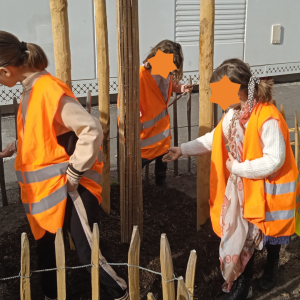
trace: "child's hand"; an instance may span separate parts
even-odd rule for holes
[[[182,93],[186,92],[191,93],[193,89],[193,85],[186,84],[188,85],[181,85],[181,91]]]
[[[16,151],[15,146],[15,142],[10,142],[12,143],[9,143],[5,149],[1,152],[0,153],[0,158],[2,158],[11,157],[14,153]]]
[[[177,160],[182,154],[181,149],[180,147],[170,147],[172,148],[168,149],[168,153],[167,154],[163,156],[162,161],[165,162],[169,162]]]
[[[232,173],[232,167],[235,160],[233,156],[232,156],[230,152],[228,153],[229,157],[228,160],[226,162],[226,166],[230,173]]]

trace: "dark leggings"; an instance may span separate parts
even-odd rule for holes
[[[270,262],[275,262],[279,259],[279,255],[281,247],[281,245],[266,245],[267,253],[267,260]],[[255,253],[254,253],[247,264],[243,273],[244,277],[248,279],[248,278],[252,278],[254,274],[254,259]]]
[[[69,230],[75,245],[80,262],[84,265],[91,263],[91,249],[89,245],[76,210],[70,197],[68,196],[65,215],[64,226],[64,231]],[[37,240],[37,245],[36,249],[38,257],[38,261],[39,269],[56,268],[55,249],[55,234],[47,232],[41,239]],[[94,222],[99,225],[100,216],[99,211],[100,207],[97,198],[81,185],[78,186],[78,191],[83,201],[88,218],[89,224],[92,230]],[[114,298],[119,298],[125,295],[126,291],[122,289],[114,279],[103,269],[100,270],[100,282],[102,287]],[[48,298],[55,299],[57,296],[57,290],[56,271],[41,272],[42,289],[44,293]],[[101,240],[101,252],[108,262],[113,262],[109,257],[110,248]],[[86,271],[90,272],[92,270],[88,267]]]
[[[142,159],[142,168],[148,164],[155,160],[155,174],[156,182],[162,182],[166,179],[167,163],[163,162],[162,159],[165,154],[160,156],[159,156],[151,160],[150,160],[143,158]]]

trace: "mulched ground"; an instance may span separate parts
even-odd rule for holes
[[[198,255],[195,287],[195,299],[213,299],[220,291],[223,280],[219,270],[219,262],[218,255],[219,239],[213,232],[209,221],[203,227],[201,231],[196,232],[196,200],[173,188],[161,189],[153,185],[144,185],[144,232],[141,247],[141,254],[140,265],[149,269],[160,272],[160,237],[162,233],[166,233],[171,247],[175,275],[184,277],[189,256],[191,250],[195,249]],[[17,275],[20,269],[20,240],[22,232],[27,232],[30,241],[31,251],[31,269],[37,269],[34,241],[21,205],[17,201],[6,207],[0,207],[0,278]],[[117,262],[127,262],[127,258],[129,245],[120,243],[119,187],[113,184],[111,198],[112,206],[110,216],[102,212],[100,233],[101,240],[112,246],[111,257]],[[282,285],[300,274],[300,238],[295,238],[291,244],[284,249],[281,254],[280,281]],[[90,275],[83,269],[67,271],[67,299],[82,300],[91,299],[91,282]],[[140,275],[141,299],[146,299],[147,293],[151,291],[158,299],[162,299],[161,284],[160,276],[141,270]],[[15,300],[20,299],[19,292],[19,279],[3,282],[0,281],[0,299]],[[32,274],[31,282],[32,299],[37,300],[44,299],[39,284],[39,274]],[[80,265],[75,252],[69,249],[69,245],[66,241],[66,266],[73,266]],[[260,277],[265,259],[265,251],[256,254],[255,268],[257,277]],[[254,300],[263,295],[257,288],[257,279],[254,284]],[[300,299],[300,294],[294,295],[290,293],[281,299]],[[110,299],[110,297],[101,289],[101,299]],[[119,267],[120,272],[127,277],[127,268]],[[275,299],[267,296],[262,299]]]

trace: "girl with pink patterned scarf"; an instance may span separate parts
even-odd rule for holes
[[[230,81],[241,85],[239,93],[240,104],[230,107],[222,122],[222,134],[224,143],[230,145],[229,158],[225,164],[230,173],[227,183],[220,216],[221,238],[220,249],[219,247],[221,271],[225,281],[222,288],[223,292],[218,299],[224,299],[235,300],[248,299],[252,297],[252,287],[254,252],[266,246],[268,253],[267,264],[260,282],[260,288],[270,291],[275,285],[278,268],[280,245],[290,243],[290,236],[273,237],[265,236],[257,226],[244,219],[244,189],[243,178],[254,179],[263,179],[273,175],[284,165],[286,154],[286,145],[277,120],[270,118],[263,125],[260,133],[260,140],[263,156],[257,159],[243,161],[243,155],[244,137],[251,114],[258,103],[272,102],[272,96],[273,80],[260,80],[252,76],[249,66],[239,59],[230,59],[222,63],[214,72],[210,82],[219,82],[226,74]],[[212,151],[214,130],[193,141],[183,144],[179,147],[173,147],[169,149],[169,153],[164,157],[164,161],[169,162],[177,159],[181,156],[201,155]]]

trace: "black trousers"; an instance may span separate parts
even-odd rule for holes
[[[278,260],[281,247],[281,245],[268,245],[266,246],[267,252],[267,260],[271,262],[274,262]],[[253,277],[254,273],[254,260],[255,252],[251,257],[247,264],[243,273],[242,274],[246,277],[244,278],[249,279]]]
[[[84,265],[91,263],[91,249],[89,245],[76,210],[73,204],[73,201],[68,194],[63,231],[69,230],[75,245],[80,262]],[[47,232],[41,239],[37,240],[37,245],[36,250],[38,257],[38,264],[40,269],[56,268],[55,249],[55,234]],[[78,186],[78,191],[83,201],[84,206],[86,210],[90,228],[92,230],[94,222],[99,225],[100,215],[100,208],[97,198],[81,185]],[[100,281],[101,287],[105,290],[114,298],[120,298],[125,295],[126,291],[121,288],[118,284],[105,270],[101,268],[100,275]],[[44,293],[48,298],[55,299],[57,296],[57,290],[56,271],[51,271],[47,272],[41,272],[41,278],[42,288]],[[109,247],[101,240],[101,252],[108,262],[113,262],[109,257]],[[91,272],[91,268],[87,268],[87,272]]]
[[[161,183],[165,181],[166,179],[167,163],[163,162],[162,159],[165,154],[160,156],[159,156],[151,160],[150,160],[143,158],[142,159],[142,168],[148,164],[155,160],[155,182],[157,183]]]

